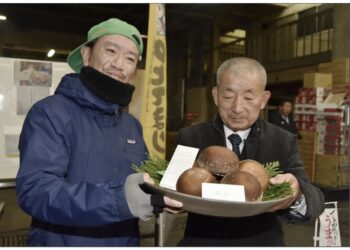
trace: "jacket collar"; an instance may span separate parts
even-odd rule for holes
[[[116,104],[102,100],[95,95],[84,85],[79,77],[79,74],[71,73],[73,74],[68,74],[63,77],[60,83],[55,92],[55,94],[60,94],[72,100],[82,106],[89,108],[93,110],[98,110],[104,113],[109,114],[114,114],[122,108],[122,107]]]
[[[260,135],[261,131],[262,123],[262,119],[258,118],[258,120],[252,125],[251,130],[247,138],[247,141],[253,141]],[[222,137],[225,137],[224,129],[224,125],[219,113],[217,113],[214,119],[213,124],[214,129],[218,132],[219,132]]]

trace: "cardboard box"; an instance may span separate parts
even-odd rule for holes
[[[330,93],[326,98],[324,101],[324,104],[334,104],[338,106],[342,105],[344,101],[345,97],[347,93],[345,92],[342,92],[338,93]]]
[[[336,173],[330,170],[317,170],[314,182],[321,185],[338,189],[342,189],[349,188],[350,180],[349,174],[350,170],[350,168],[346,167],[348,168],[343,168],[339,169]]]
[[[333,84],[335,85],[339,85],[347,83],[349,83],[349,58],[337,58],[332,61],[332,70],[333,78],[332,76]]]
[[[315,132],[305,131],[300,131],[298,132],[302,135],[302,139],[301,142],[310,141],[308,142],[314,143],[314,141],[317,135]]]
[[[310,131],[301,130],[298,132],[302,135],[302,139],[297,142],[299,142],[300,154],[304,164],[305,170],[309,177],[311,181],[313,181],[315,177],[316,152],[316,136],[317,136],[316,132]]]
[[[318,64],[318,71],[321,73],[332,73],[332,66],[331,62],[327,62],[329,63],[322,63]]]
[[[320,169],[336,171],[340,168],[343,167],[349,167],[350,162],[349,159],[349,155],[333,155],[321,154],[317,154],[316,157],[316,170],[320,170]]]
[[[350,183],[350,177],[349,172],[350,174],[349,161],[349,155],[338,155],[316,154],[316,168],[315,183],[334,188],[348,188]]]
[[[303,79],[303,87],[310,88],[318,87],[331,88],[332,86],[332,74],[320,73],[305,73]]]
[[[311,122],[305,121],[299,121],[298,124],[298,129],[308,131],[316,131],[316,122],[312,122],[311,120]]]

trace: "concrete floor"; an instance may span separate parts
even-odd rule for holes
[[[5,201],[5,205],[0,217],[0,246],[21,246],[25,245],[25,236],[30,224],[30,217],[20,210],[17,204],[16,199],[15,189],[10,188],[6,189],[0,189],[0,200]],[[350,215],[349,204],[349,194],[348,190],[336,191],[323,190],[327,202],[332,201],[338,201],[338,212],[342,246],[350,247],[350,242],[349,219]],[[285,235],[285,242],[288,247],[310,247],[314,246],[313,238],[315,226],[314,222],[299,224],[283,224]],[[162,237],[162,241],[163,246],[176,246],[183,235],[184,228],[186,223],[186,213],[176,215],[167,214],[163,215],[164,225]],[[142,235],[141,246],[155,246],[155,220],[140,223],[140,228]]]

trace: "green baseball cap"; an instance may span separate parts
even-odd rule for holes
[[[67,61],[69,65],[75,72],[79,73],[83,65],[83,62],[80,50],[81,48],[91,42],[95,41],[99,38],[106,35],[119,35],[124,36],[128,38],[135,44],[139,51],[140,55],[140,60],[143,50],[143,42],[140,33],[137,28],[132,25],[128,24],[128,23],[116,18],[112,18],[108,20],[100,23],[92,27],[88,32],[87,41],[72,51],[68,56]]]

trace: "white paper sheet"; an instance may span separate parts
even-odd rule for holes
[[[334,208],[326,208],[323,213],[319,216],[320,224],[319,245],[321,247],[330,247],[341,246],[341,240],[340,235],[339,224],[337,208],[336,207]]]
[[[182,173],[186,170],[192,167],[194,163],[198,153],[199,149],[197,148],[190,147],[181,145],[178,145],[166,170],[162,179],[159,186],[173,190],[176,190],[176,184],[177,180]]]

